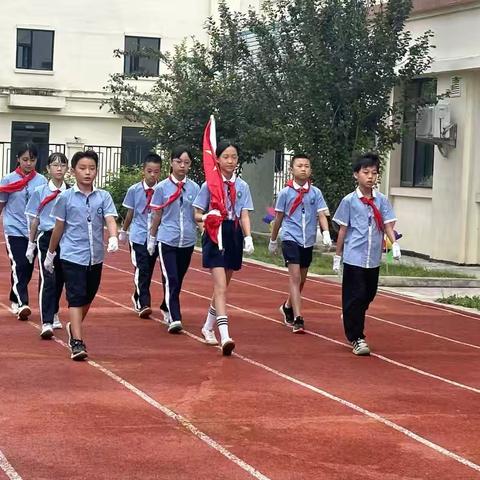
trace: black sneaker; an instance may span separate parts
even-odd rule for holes
[[[292,332],[298,334],[303,334],[304,332],[304,321],[303,317],[299,316],[297,316],[294,321],[293,323],[293,327]]]
[[[77,339],[72,339],[71,342],[71,359],[76,361],[80,361],[88,357],[85,344],[82,340]]]
[[[280,313],[282,313],[284,320],[285,325],[290,326],[290,327],[293,325],[294,321],[294,315],[293,308],[291,307],[286,307],[285,303],[283,303],[279,308]]]

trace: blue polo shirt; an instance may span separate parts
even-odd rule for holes
[[[108,216],[117,216],[117,212],[110,194],[102,189],[95,189],[88,194],[83,194],[76,185],[72,188],[68,189],[59,195],[58,199],[52,210],[51,216],[65,223],[64,230],[60,243],[61,254],[60,259],[86,266],[103,262],[104,256],[104,218]]]
[[[0,203],[6,203],[3,212],[3,226],[5,235],[10,236],[22,236],[28,238],[29,232],[27,218],[25,214],[25,209],[28,202],[37,187],[47,183],[46,178],[42,175],[37,173],[33,179],[29,182],[25,188],[20,191],[11,193],[4,192],[0,192]],[[0,185],[6,185],[21,180],[21,176],[15,172],[11,172],[1,179]]]
[[[186,178],[180,197],[163,209],[161,221],[157,234],[157,241],[176,247],[189,247],[195,244],[197,226],[194,219],[194,212],[193,203],[200,189],[198,185],[190,179]],[[159,183],[152,200],[152,206],[157,207],[165,203],[169,198],[177,189],[178,180],[172,175]]]
[[[36,188],[28,202],[24,213],[28,216],[39,219],[38,230],[44,232],[52,230],[55,225],[55,219],[51,217],[51,214],[53,207],[58,199],[58,196],[53,200],[46,204],[39,213],[38,210],[41,202],[48,196],[57,190],[57,188],[51,180],[46,184],[44,184]],[[60,188],[62,192],[66,190],[66,185],[64,182]]]
[[[133,210],[133,216],[129,231],[129,238],[132,243],[145,244],[150,230],[152,213],[150,209],[144,212],[147,200],[147,196],[146,192],[148,188],[157,189],[158,183],[152,187],[148,187],[144,180],[133,185],[128,189],[123,202],[123,206],[129,209]]]
[[[344,263],[365,268],[375,268],[380,265],[383,246],[384,233],[377,228],[372,207],[362,203],[360,199],[363,195],[358,188],[343,198],[334,216],[333,221],[340,225],[346,226],[347,230],[344,242],[343,259]],[[397,221],[392,207],[386,196],[373,189],[373,199],[382,216],[384,224]]]
[[[319,212],[326,212],[328,209],[322,193],[317,187],[311,185],[308,192],[304,194],[302,201],[290,217],[289,211],[298,195],[297,190],[302,187],[294,182],[292,187],[285,187],[279,192],[275,208],[276,212],[281,212],[285,214],[282,224],[281,237],[281,241],[293,241],[305,248],[311,247],[315,244]]]
[[[242,210],[247,210],[251,211],[254,210],[252,198],[248,184],[241,178],[233,176],[231,180],[235,184],[236,196],[235,206],[233,210],[228,192],[228,186],[225,182],[226,180],[223,176],[224,184],[224,190],[226,201],[226,207],[229,220],[235,220],[236,218],[240,219]],[[200,209],[205,212],[208,210],[210,201],[210,194],[206,182],[204,182],[196,198],[193,203],[193,206]]]

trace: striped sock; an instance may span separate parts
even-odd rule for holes
[[[210,305],[208,312],[207,317],[205,321],[204,328],[207,330],[213,330],[216,319],[216,312],[215,308]]]
[[[218,316],[217,319],[217,324],[220,334],[222,343],[226,339],[230,338],[228,330],[228,317],[226,316]]]

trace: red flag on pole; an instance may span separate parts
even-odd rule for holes
[[[215,153],[217,144],[216,139],[216,129],[214,116],[211,114],[210,119],[205,128],[203,139],[203,164],[205,177],[210,196],[209,211],[214,210],[218,210],[221,215],[209,215],[205,218],[204,227],[211,240],[218,245],[220,250],[223,250],[221,230],[221,225],[227,214],[225,203],[223,183],[221,172],[219,171]]]

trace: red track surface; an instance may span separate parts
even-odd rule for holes
[[[34,311],[30,323],[19,322],[6,310],[9,272],[6,255],[0,257],[1,292],[0,325],[0,478],[33,479],[238,479],[259,478],[282,479],[480,479],[480,317],[384,294],[376,297],[367,322],[368,340],[376,356],[356,358],[346,346],[339,314],[340,287],[317,279],[306,285],[303,309],[309,334],[297,337],[281,324],[278,311],[288,284],[284,273],[250,264],[236,276],[229,291],[231,333],[237,343],[236,356],[223,358],[218,349],[205,346],[198,337],[212,291],[209,275],[200,268],[200,256],[196,253],[182,293],[185,334],[173,336],[157,320],[140,320],[131,311],[132,274],[127,251],[107,255],[101,289],[85,324],[85,338],[92,363],[72,363],[64,344],[39,339],[35,281],[31,287]],[[157,269],[153,291],[154,305],[159,305],[161,288]]]

